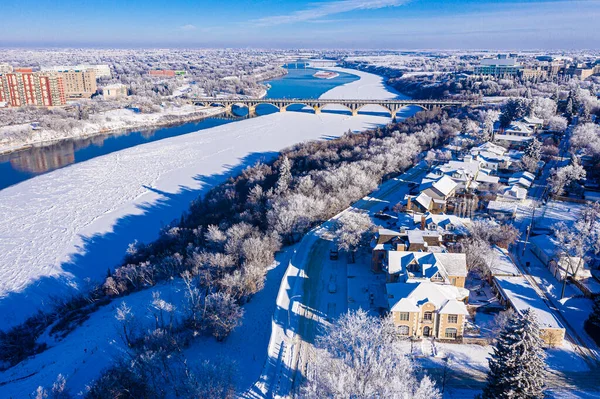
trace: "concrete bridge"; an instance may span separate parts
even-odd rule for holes
[[[363,107],[370,105],[376,105],[382,107],[393,119],[400,109],[407,106],[417,106],[427,110],[446,107],[462,107],[468,105],[468,102],[437,100],[377,100],[339,99],[226,99],[202,98],[191,101],[196,105],[223,107],[227,112],[231,112],[233,105],[248,108],[249,115],[255,114],[257,106],[263,104],[269,104],[279,109],[279,112],[285,112],[288,106],[297,104],[310,107],[314,110],[315,114],[320,114],[323,109],[329,105],[339,105],[347,108],[355,117]]]

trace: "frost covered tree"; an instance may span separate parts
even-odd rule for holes
[[[387,398],[438,399],[442,396],[427,376],[418,381],[410,357],[405,354],[399,346],[400,339],[390,318],[382,319],[368,315],[364,310],[357,310],[343,315],[332,324],[326,327],[324,334],[318,338],[313,367],[309,372],[301,397],[308,398],[352,398],[356,399]]]
[[[529,108],[528,101],[524,99],[520,98],[510,98],[504,105],[499,120],[501,127],[506,128],[514,121],[525,116],[529,113]]]
[[[536,172],[538,168],[538,163],[540,162],[542,153],[541,152],[542,148],[542,144],[537,138],[533,138],[525,149],[524,154],[520,161],[522,169],[532,173]]]
[[[372,225],[370,217],[366,214],[358,212],[346,212],[337,219],[334,227],[336,230],[337,242],[337,246],[339,250],[347,251],[351,257],[351,261],[354,261],[355,251]]]
[[[575,149],[582,149],[586,154],[597,158],[600,154],[600,126],[593,123],[586,123],[577,126],[574,130],[570,142]]]
[[[555,115],[550,118],[548,122],[548,129],[553,132],[564,133],[568,126],[568,122],[567,119],[561,116]]]
[[[221,341],[229,335],[233,329],[239,325],[243,317],[244,311],[235,301],[233,297],[227,293],[217,292],[206,296],[206,308],[205,315],[208,326],[218,341]]]
[[[521,314],[515,312],[499,335],[490,358],[488,359],[489,367],[487,382],[480,399],[544,399],[544,384],[546,371],[545,354],[543,347],[543,342],[540,336],[540,329],[534,313],[529,308]]]
[[[487,110],[485,111],[480,111],[479,118],[482,123],[483,128],[482,129],[482,141],[488,141],[493,135],[495,122],[498,121],[500,113],[496,110]]]
[[[281,162],[279,170],[279,180],[278,178],[276,189],[278,193],[286,193],[291,183],[293,178],[291,168],[291,164],[287,156],[284,156]]]
[[[548,183],[550,192],[558,196],[562,195],[567,187],[577,182],[586,178],[586,171],[578,162],[576,158],[574,158],[573,163],[563,167],[552,169],[550,177],[548,179]]]
[[[557,110],[557,103],[551,99],[542,97],[535,97],[531,104],[531,114],[536,117],[543,119],[546,123],[556,114]]]
[[[585,263],[586,254],[593,252],[597,254],[600,250],[600,223],[598,220],[600,213],[600,203],[596,202],[583,209],[581,217],[571,227],[562,222],[557,223],[553,228],[557,243],[557,248],[560,258],[561,265],[565,270],[561,293],[561,300],[564,296],[568,277],[575,278]]]

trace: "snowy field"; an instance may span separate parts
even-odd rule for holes
[[[192,199],[211,187],[256,161],[271,159],[281,149],[301,141],[338,136],[349,130],[362,130],[389,122],[389,118],[379,115],[360,115],[354,118],[344,114],[324,113],[318,116],[307,113],[290,112],[272,114],[138,146],[63,168],[0,191],[0,313],[4,329],[22,321],[42,306],[52,304],[52,297],[61,296],[86,285],[86,278],[99,281],[105,274],[107,269],[120,263],[127,245],[135,240],[147,242],[155,238],[161,226],[180,216]],[[388,92],[378,76],[356,71],[346,71],[358,75],[361,79],[325,93],[329,97],[346,97],[389,98],[395,96]]]
[[[298,141],[338,135],[349,129],[357,130],[388,122],[389,118],[377,116],[315,115],[289,112],[252,119],[136,147],[61,169],[0,191],[0,217],[10,222],[0,226],[0,250],[4,254],[0,269],[0,287],[4,296],[0,302],[0,313],[6,326],[16,323],[51,297],[41,294],[50,288],[54,294],[67,293],[69,288],[84,285],[85,276],[98,278],[121,259],[127,244],[135,239],[149,240],[155,237],[161,224],[179,216],[192,198],[237,170],[260,159],[274,156],[275,152]],[[77,392],[121,355],[122,346],[113,312],[120,299],[96,312],[62,342],[49,342],[51,348],[0,375],[0,397],[26,397],[39,385],[49,386],[60,372],[66,375],[70,387]],[[271,331],[271,325],[280,283],[294,248],[288,248],[277,257],[278,261],[267,277],[266,287],[245,306],[244,323],[221,344],[209,337],[198,340],[187,351],[189,359],[235,357],[240,371],[236,384],[240,392],[256,381],[264,367]],[[148,307],[153,291],[160,291],[164,299],[181,308],[182,293],[177,283],[131,294],[124,299],[134,312],[145,320],[149,315]],[[358,89],[354,86],[363,84],[371,89],[360,94],[375,97],[391,97],[377,76],[351,71],[362,79],[332,90],[335,97],[353,97]],[[33,265],[27,269],[10,265]]]

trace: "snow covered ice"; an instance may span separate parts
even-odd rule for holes
[[[41,307],[51,305],[54,298],[66,295],[76,289],[85,289],[89,279],[97,281],[104,277],[108,269],[114,267],[122,260],[128,245],[135,240],[146,242],[156,238],[161,227],[180,216],[192,199],[243,168],[261,160],[271,159],[280,150],[301,141],[341,135],[348,130],[361,130],[387,123],[389,117],[376,115],[360,115],[354,118],[348,115],[325,113],[318,115],[294,112],[272,114],[138,146],[80,163],[42,175],[0,191],[0,312],[4,329],[21,322]],[[331,68],[358,75],[361,79],[325,93],[323,98],[391,98],[395,96],[385,88],[380,77],[362,72]],[[382,112],[376,106],[365,111]]]

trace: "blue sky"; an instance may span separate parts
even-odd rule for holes
[[[0,46],[30,46],[207,47],[318,48],[455,49],[466,48],[517,49],[600,48],[600,0],[516,0],[512,1],[470,0],[257,0],[253,1],[154,0],[4,0],[0,9],[4,17],[0,26]]]

